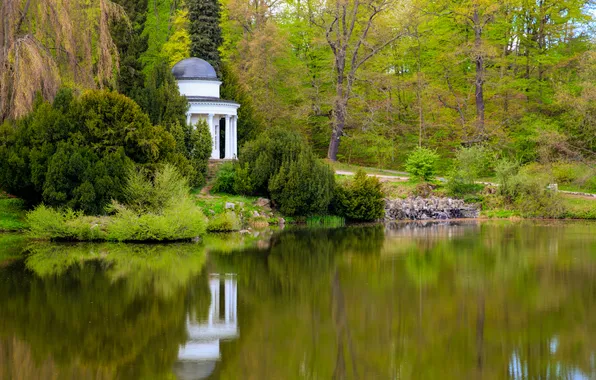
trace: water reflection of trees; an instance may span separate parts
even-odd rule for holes
[[[28,373],[28,378],[46,378],[47,371],[51,371],[53,378],[154,378],[171,377],[172,364],[176,361],[179,346],[186,341],[186,316],[192,308],[193,315],[207,315],[210,296],[206,274],[202,272],[206,258],[200,247],[193,245],[99,245],[87,244],[69,245],[41,244],[33,246],[27,258],[2,269],[0,292],[2,303],[0,310],[0,351],[6,353],[0,372],[1,378],[12,378],[20,373]],[[30,366],[25,369],[20,361],[25,358]],[[20,354],[23,359],[11,357],[16,353]]]
[[[218,374],[225,379],[244,374],[248,378],[508,378],[559,378],[596,377],[596,268],[596,224],[482,223],[474,227],[431,239],[420,238],[419,233],[391,240],[394,236],[375,229],[357,228],[335,231],[293,232],[277,235],[268,250],[227,257],[220,263],[237,269],[244,284],[241,294],[241,339],[224,346],[224,359]]]
[[[262,248],[211,256],[207,266],[201,248],[194,245],[160,246],[78,245],[70,246],[40,245],[24,260],[10,260],[0,271],[0,378],[49,378],[51,374],[63,378],[170,378],[180,343],[186,342],[185,316],[192,314],[206,315],[210,303],[206,267],[218,273],[237,273],[239,339],[221,344],[222,359],[212,375],[216,378],[420,378],[541,378],[596,377],[596,224],[492,223],[446,226],[397,233],[379,226],[338,229],[289,231],[274,235]]]

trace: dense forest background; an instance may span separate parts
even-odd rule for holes
[[[596,6],[593,0],[410,0],[224,0],[220,3],[203,0],[1,0],[0,15],[0,122],[26,115],[34,106],[37,93],[51,101],[61,86],[75,89],[104,88],[116,90],[134,99],[147,112],[155,125],[183,119],[178,114],[183,107],[163,101],[172,86],[167,70],[172,64],[212,44],[220,49],[204,53],[204,58],[214,63],[224,82],[222,96],[242,102],[239,130],[241,144],[262,130],[278,126],[303,132],[319,155],[354,163],[401,169],[409,152],[418,145],[436,149],[442,157],[452,157],[458,147],[482,143],[496,151],[524,163],[540,160],[595,160],[596,150],[596,35],[593,22]],[[220,30],[214,30],[205,15],[216,17],[220,11]]]

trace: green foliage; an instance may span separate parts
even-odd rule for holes
[[[168,129],[177,124],[183,127],[186,123],[186,112],[188,108],[188,103],[185,97],[180,94],[178,86],[169,66],[165,59],[158,59],[148,71],[146,83],[140,94],[134,98],[148,116],[151,123],[155,125],[162,125]]]
[[[168,157],[168,161],[174,164],[188,179],[192,187],[199,187],[204,185],[208,161],[211,155],[211,138],[208,126],[205,121],[200,121],[196,126],[186,125],[186,112],[188,108],[188,102],[185,96],[180,94],[178,86],[167,62],[163,59],[158,59],[154,64],[148,75],[146,86],[137,98],[138,102],[149,117],[150,121],[156,125],[162,125],[174,138],[176,142],[175,151]]]
[[[137,213],[160,213],[186,197],[189,191],[187,180],[171,165],[164,165],[164,167],[159,169],[152,180],[145,171],[134,169],[130,169],[127,175],[127,181],[124,191],[125,204],[128,208]]]
[[[134,165],[154,168],[157,163],[171,160],[177,146],[173,136],[161,127],[151,125],[148,118],[134,101],[117,93],[105,91],[88,91],[77,100],[66,90],[62,90],[54,105],[42,103],[28,116],[11,124],[5,123],[0,130],[0,182],[6,190],[30,203],[44,202],[51,206],[64,206],[90,213],[101,213],[105,205],[113,199],[122,200],[122,188],[127,171]]]
[[[41,204],[27,214],[27,220],[30,230],[29,232],[32,237],[36,238],[60,240],[73,240],[88,241],[105,240],[107,235],[102,225],[102,219],[94,217],[86,216],[80,212],[76,212],[69,208],[60,211]]]
[[[502,159],[497,162],[495,169],[495,174],[497,181],[499,185],[498,191],[500,195],[504,196],[508,196],[510,194],[514,194],[515,190],[516,180],[516,175],[518,174],[520,166],[517,162],[506,159]],[[513,199],[509,199],[510,201]]]
[[[451,170],[448,178],[447,189],[450,194],[454,196],[461,197],[467,194],[473,194],[482,190],[483,186],[474,182],[482,176],[486,176],[490,173],[491,167],[494,157],[486,147],[482,146],[473,146],[466,148],[460,148],[457,153]]]
[[[280,169],[281,165],[286,162],[295,161],[302,150],[309,150],[307,143],[301,135],[297,132],[282,128],[274,128],[266,131],[259,135],[257,139],[247,142],[240,151],[239,160],[240,166],[246,169],[254,187],[254,192],[258,194],[267,194],[270,180]]]
[[[233,194],[235,193],[234,189],[236,174],[236,169],[232,163],[224,163],[219,169],[217,173],[212,187],[210,192],[217,193],[224,193]]]
[[[548,179],[531,173],[527,168],[521,168],[514,162],[506,160],[502,160],[497,163],[495,170],[499,185],[498,190],[499,195],[505,200],[505,204],[511,205],[521,212],[522,216],[537,217],[547,217],[556,218],[565,216],[565,207],[560,196],[555,192],[547,189]]]
[[[194,128],[178,121],[187,108],[186,98],[179,96],[177,87],[168,70],[159,65],[155,72],[161,70],[154,86],[149,86],[147,92],[153,100],[144,106],[156,110],[150,114],[157,123],[165,123],[166,128],[152,125],[149,118],[134,101],[120,94],[104,91],[88,91],[79,99],[75,99],[69,90],[62,90],[55,99],[54,105],[41,103],[33,113],[13,124],[5,123],[0,129],[0,155],[3,159],[0,165],[0,181],[6,190],[31,203],[43,202],[51,206],[64,206],[89,213],[99,214],[112,199],[123,201],[122,185],[127,172],[134,167],[143,167],[153,172],[159,163],[168,162],[177,167],[195,187],[204,184],[207,165],[211,152],[211,138],[205,122],[199,124]]]
[[[228,64],[223,63],[221,67],[222,75],[221,98],[233,100],[241,104],[241,106],[238,110],[237,128],[238,130],[238,146],[242,147],[246,142],[257,137],[258,133],[264,130],[264,123],[258,112],[254,107],[251,93],[242,86],[237,77],[232,71]]]
[[[381,184],[377,178],[367,176],[365,172],[361,170],[356,173],[353,181],[338,185],[336,188],[333,203],[333,208],[337,214],[350,220],[361,221],[373,221],[382,218],[384,214],[384,195],[381,190]]]
[[[589,219],[596,220],[596,199],[587,199],[579,197],[569,197],[562,200],[566,209],[562,217],[568,218],[579,219]]]
[[[212,138],[207,123],[201,119],[194,127],[190,126],[186,131],[185,138],[186,152],[188,160],[194,171],[194,175],[190,176],[189,175],[191,186],[196,188],[205,184],[208,166],[208,162],[211,156],[212,150]]]
[[[189,23],[187,10],[178,10],[172,22],[172,33],[162,47],[163,56],[167,59],[170,66],[172,66],[178,62],[190,56],[190,36],[188,30]]]
[[[307,226],[312,228],[315,227],[331,228],[344,227],[345,225],[345,220],[343,217],[332,215],[324,215],[320,216],[309,216],[306,220]]]
[[[164,57],[163,46],[168,40],[172,33],[171,23],[176,12],[181,6],[182,2],[175,0],[153,0],[148,2],[145,25],[144,26],[142,37],[147,40],[147,48],[142,54],[140,59],[143,64],[145,74],[150,73],[155,65],[164,59],[169,57]]]
[[[49,208],[42,204],[26,215],[31,235],[37,238],[60,240],[95,241],[99,240],[120,241],[163,241],[186,240],[205,234],[206,221],[201,209],[194,204],[190,197],[187,182],[173,166],[166,165],[156,172],[152,180],[143,173],[133,169],[128,171],[126,185],[123,191],[126,205],[114,201],[107,209],[115,215],[107,217],[98,217],[86,216],[81,212],[76,212],[69,208],[61,210]]]
[[[332,199],[335,183],[333,170],[326,164],[315,158],[309,148],[300,152],[296,160],[283,162],[277,173],[272,176],[269,183],[269,191],[271,199],[284,215],[307,215],[315,213],[322,213],[326,211]]]
[[[117,79],[117,88],[119,92],[136,100],[139,92],[144,88],[145,76],[143,72],[143,65],[140,58],[142,53],[146,51],[148,47],[146,34],[145,36],[143,32],[147,16],[148,0],[114,0],[115,3],[123,7],[126,13],[129,22],[124,22],[124,20],[112,20],[110,27],[110,32],[115,44],[118,48],[119,60],[119,67]]]
[[[107,240],[124,241],[166,241],[187,240],[195,238],[204,234],[206,230],[206,219],[201,210],[197,208],[189,197],[178,200],[175,204],[165,209],[159,214],[150,213],[138,214],[124,207],[116,208],[116,214],[112,217],[112,221],[107,227]]]
[[[242,148],[239,161],[236,166],[234,184],[234,192],[241,194],[268,195],[284,215],[304,215],[326,212],[332,197],[334,185],[334,174],[331,168],[317,159],[304,139],[299,133],[279,128],[274,128],[263,133],[255,140],[249,142]]]
[[[5,198],[0,195],[0,232],[5,231],[16,231],[24,229],[26,225],[23,220],[25,212],[24,209],[24,203],[21,199],[9,198]]]
[[[439,159],[439,155],[434,151],[430,149],[422,147],[417,147],[408,157],[406,163],[406,169],[411,175],[419,180],[430,181],[434,178],[437,168],[437,162]]]
[[[552,169],[553,181],[558,184],[560,188],[572,190],[596,193],[596,165],[567,162],[560,162],[552,164]]]
[[[207,231],[212,232],[226,232],[237,231],[241,229],[241,222],[237,215],[232,211],[228,211],[224,213],[218,214],[209,219],[207,226]]]
[[[191,56],[198,57],[206,60],[215,68],[218,73],[220,72],[220,60],[219,49],[223,41],[221,32],[220,21],[220,6],[218,0],[187,0],[187,4],[189,12],[189,31],[191,43],[190,48]]]
[[[249,164],[245,163],[243,164],[236,164],[235,166],[234,181],[232,194],[237,194],[250,195],[254,193],[254,182],[250,175]]]

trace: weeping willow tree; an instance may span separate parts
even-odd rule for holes
[[[108,0],[1,0],[0,8],[0,121],[24,115],[30,110],[38,93],[45,99],[52,99],[61,84],[82,88],[111,87],[118,69],[118,52],[110,34],[109,23],[117,18],[122,22],[128,22],[125,13],[121,7]]]

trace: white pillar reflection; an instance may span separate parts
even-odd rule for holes
[[[188,340],[185,345],[179,348],[178,359],[176,366],[176,372],[180,378],[185,378],[189,375],[197,376],[205,371],[209,372],[215,368],[215,363],[220,357],[220,340],[230,340],[238,337],[237,314],[237,285],[236,276],[232,274],[211,274],[209,281],[211,300],[207,321],[197,321],[195,316],[187,315],[186,327],[188,336]]]

